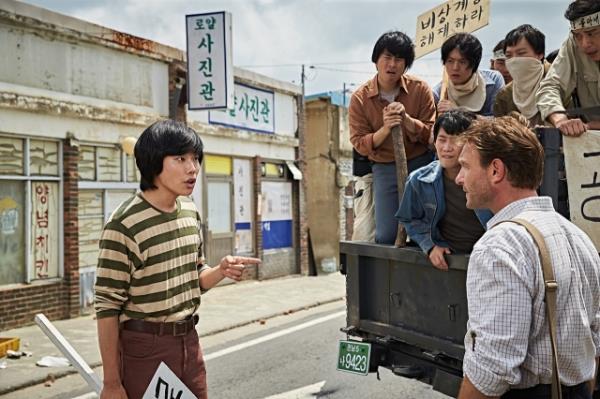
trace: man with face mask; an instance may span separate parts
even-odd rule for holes
[[[600,106],[600,2],[596,0],[577,0],[569,4],[564,16],[569,20],[571,29],[568,39],[564,42],[554,63],[541,83],[536,95],[536,100],[543,120],[549,122],[561,131],[564,135],[579,136],[589,129],[600,129],[600,124],[596,122],[586,122],[578,118],[569,119],[566,113],[566,106],[561,97],[569,97],[576,91],[580,107]]]
[[[524,24],[510,31],[504,41],[504,51],[506,55],[506,66],[514,80],[503,88],[496,97],[494,108],[494,117],[504,116],[514,111],[520,112],[528,119],[531,126],[542,123],[534,96],[542,80],[551,65],[544,61],[545,47],[545,37],[542,32],[530,25]]]

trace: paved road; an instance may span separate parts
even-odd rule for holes
[[[209,394],[213,399],[314,398],[392,398],[415,399],[420,398],[443,399],[448,397],[434,391],[427,385],[395,376],[383,368],[380,373],[381,382],[372,374],[365,377],[336,371],[337,342],[346,336],[338,331],[345,323],[344,306],[341,301],[308,310],[267,320],[263,325],[258,323],[203,338],[202,342],[207,363]],[[49,388],[42,385],[32,387],[3,396],[6,399],[34,399],[95,398],[78,375],[57,379]]]

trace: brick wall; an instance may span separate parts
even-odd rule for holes
[[[67,303],[68,297],[68,292],[66,289],[66,284],[62,281],[53,281],[51,282],[38,282],[28,285],[22,284],[0,289],[0,331],[2,331],[27,325],[33,324],[35,314],[40,313],[44,313],[50,320],[69,318]]]
[[[298,166],[303,175],[303,179],[298,183],[296,180],[293,185],[293,197],[298,199],[297,206],[294,207],[293,219],[297,221],[297,236],[295,244],[297,249],[296,261],[298,265],[299,272],[303,275],[309,275],[308,234],[308,223],[307,219],[305,194],[307,189],[306,185],[305,138],[305,121],[304,100],[303,96],[297,96],[298,116],[298,130],[299,146],[296,152],[296,157]]]
[[[68,139],[63,145],[63,183],[64,203],[63,207],[64,211],[64,275],[65,289],[67,292],[66,306],[69,317],[78,317],[80,313],[79,295],[80,297],[79,254],[79,246],[78,203],[78,164],[79,152],[78,147],[69,145]]]
[[[281,248],[283,249],[269,250],[263,253],[262,259],[263,261],[258,270],[259,280],[286,276],[299,273],[296,267],[296,251],[292,248]]]

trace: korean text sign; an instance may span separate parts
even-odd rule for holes
[[[489,23],[490,4],[490,0],[450,0],[420,15],[417,19],[417,26],[415,40],[415,47],[416,59],[440,48],[446,39],[458,32],[472,32],[485,26]]]
[[[573,137],[563,136],[563,145],[567,178],[571,221],[588,234],[600,252],[600,131],[589,131],[579,137]]]
[[[224,111],[214,111],[209,112],[209,123],[233,127],[265,133],[275,133],[274,114],[275,99],[274,92],[236,83],[234,93],[234,105],[231,109]]]
[[[188,74],[188,106],[189,110],[224,109],[233,106],[233,90],[232,35],[232,18],[230,13],[224,12],[189,15],[186,16]]]

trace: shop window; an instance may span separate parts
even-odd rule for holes
[[[0,181],[0,259],[2,259],[0,270],[0,285],[15,283],[20,283],[26,280],[25,257],[25,242],[24,238],[25,232],[24,226],[25,222],[25,182],[19,181]]]
[[[78,214],[79,218],[79,268],[95,266],[97,262],[97,258],[99,250],[98,244],[100,235],[104,224],[103,195],[103,190],[80,190],[78,198],[79,202]]]
[[[95,146],[80,146],[78,166],[78,172],[80,180],[87,180],[91,181],[96,180],[96,155]]]
[[[0,174],[5,175],[24,175],[24,140],[15,138],[0,137],[0,159],[3,159],[0,163]]]
[[[80,190],[79,195],[79,206],[78,210],[79,224],[79,268],[96,266],[98,253],[99,249],[98,245],[100,236],[105,223],[113,212],[121,203],[135,194],[135,190]]]
[[[232,231],[231,226],[231,186],[229,182],[225,181],[209,181],[207,190],[208,198],[208,217],[209,229],[213,234],[224,233],[228,233]]]
[[[97,165],[98,181],[122,181],[121,170],[121,150],[115,147],[96,147],[97,157]]]
[[[136,166],[134,157],[130,155],[126,155],[121,149],[115,146],[103,146],[81,145],[79,152],[78,169],[80,181],[101,182],[113,182],[134,183],[139,182],[140,178],[139,172]]]
[[[80,285],[80,304],[84,312],[88,311],[93,306],[94,294],[93,290],[99,247],[99,240],[105,223],[116,208],[125,200],[134,195],[138,188],[139,182],[139,172],[136,166],[134,157],[126,154],[121,148],[114,145],[80,145],[79,152],[78,170],[79,174],[79,206],[78,210],[79,226],[79,263]]]
[[[30,173],[33,175],[42,175],[57,176],[59,171],[58,154],[58,142],[53,142],[37,140],[30,140]]]
[[[61,268],[60,264],[62,220],[60,213],[62,200],[60,195],[61,185],[61,150],[60,143],[56,141],[22,138],[0,137],[0,156],[3,160],[0,166],[0,260],[0,285],[21,283],[33,280],[53,278],[60,276]]]

